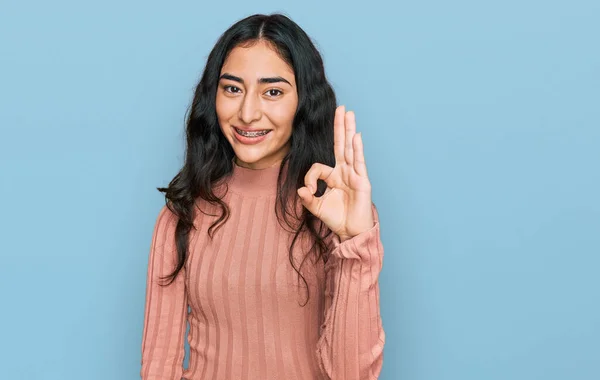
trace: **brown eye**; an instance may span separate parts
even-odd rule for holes
[[[270,97],[274,97],[278,96],[282,94],[282,91],[281,91],[277,89],[271,89],[267,91],[267,95],[268,93]]]
[[[229,85],[227,85],[223,87],[226,92],[235,93],[237,93],[239,90],[239,88]]]

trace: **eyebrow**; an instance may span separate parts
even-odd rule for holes
[[[275,83],[284,82],[290,85],[291,87],[291,83],[282,77],[278,76],[274,77],[266,77],[260,78],[258,79],[258,83],[263,84],[270,84]],[[244,80],[242,78],[226,73],[225,73],[220,76],[219,80],[224,79],[226,79],[238,82],[242,84],[244,84]]]

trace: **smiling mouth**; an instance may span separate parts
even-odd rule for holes
[[[271,132],[271,130],[251,131],[244,131],[234,127],[234,130],[240,135],[246,137],[250,137],[250,138],[254,137],[258,137],[263,136]]]

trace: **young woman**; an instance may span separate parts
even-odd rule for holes
[[[335,94],[326,79],[322,58],[303,30],[285,15],[253,15],[234,24],[219,39],[208,58],[187,119],[187,148],[184,166],[164,191],[167,202],[157,217],[149,259],[142,349],[141,376],[143,380],[215,379],[219,380],[376,379],[381,371],[385,336],[380,315],[378,276],[382,267],[383,252],[377,212],[371,198],[371,188],[364,159],[362,140],[356,130],[354,114],[336,106]],[[190,367],[183,369],[186,321],[189,325]]]

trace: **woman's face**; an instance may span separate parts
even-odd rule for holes
[[[219,124],[222,132],[232,146],[236,156],[238,165],[253,169],[262,169],[280,162],[290,149],[290,139],[292,132],[292,125],[298,102],[297,89],[293,70],[266,42],[261,41],[250,47],[234,47],[221,68],[219,84],[216,97],[216,110]],[[267,135],[261,135],[267,131]]]

